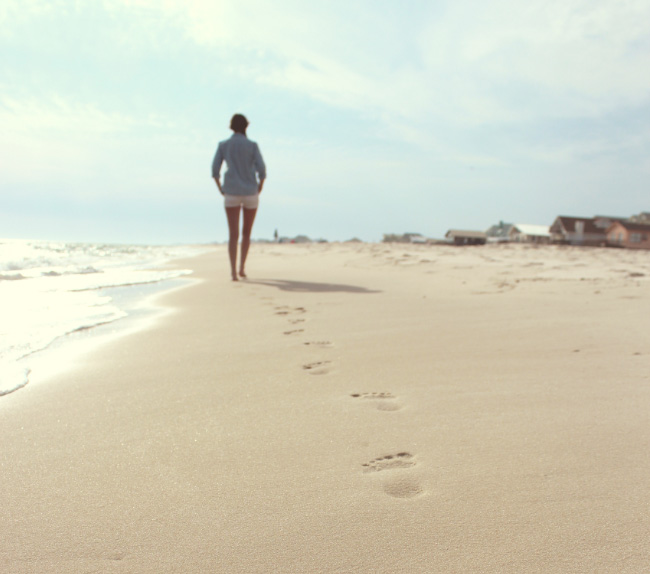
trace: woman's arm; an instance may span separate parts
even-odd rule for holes
[[[257,173],[259,180],[258,193],[261,193],[266,176],[266,167],[260,151],[258,146],[255,142],[254,147],[254,158],[253,162],[254,168]]]
[[[217,148],[213,161],[212,166],[212,175],[221,194],[224,195],[222,188],[220,180],[220,173],[222,164],[224,160],[224,156],[222,148],[222,143],[220,143]]]

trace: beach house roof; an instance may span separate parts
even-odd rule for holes
[[[629,231],[650,232],[650,223],[644,223],[625,221],[616,221],[612,226],[612,227],[617,224]]]
[[[486,238],[487,236],[485,232],[469,230],[465,230],[449,229],[444,237],[452,238],[456,237],[479,238]]]
[[[596,220],[592,218],[587,218],[563,216],[558,216],[550,228],[551,233],[554,241],[576,245],[604,245],[606,242],[606,228],[598,225]]]
[[[609,216],[597,215],[593,217],[594,225],[598,228],[602,229],[604,231],[608,229],[614,222],[621,221],[625,221],[628,219],[623,217]]]
[[[486,234],[489,238],[507,238],[511,229],[513,226],[513,224],[501,221],[497,224],[493,225],[487,229]]]
[[[640,222],[650,223],[650,212],[641,212],[640,214],[631,216],[629,219],[633,222],[642,223]]]
[[[588,233],[601,234],[604,232],[596,226],[593,219],[589,218],[566,216],[558,216],[551,227],[551,232],[556,230],[553,228],[558,228],[568,233],[576,233],[579,231],[583,233]]]
[[[514,224],[513,227],[518,233],[528,236],[546,237],[550,237],[550,227],[546,225],[526,224]]]

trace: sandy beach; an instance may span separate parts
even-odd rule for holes
[[[471,248],[350,243],[298,245],[252,245],[246,281],[230,282],[225,245],[177,265],[193,269],[196,282],[159,299],[171,312],[144,329],[119,338],[82,357],[74,367],[39,385],[31,385],[0,399],[0,422],[3,499],[0,509],[0,570],[4,573],[381,573],[643,573],[650,568],[650,363],[650,252],[589,248],[494,245]]]

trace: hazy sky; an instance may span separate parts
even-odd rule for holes
[[[155,243],[221,241],[227,236],[221,198],[209,174],[217,142],[230,136],[229,119],[235,111],[246,114],[250,122],[248,136],[259,143],[269,171],[253,236],[270,238],[277,227],[281,235],[380,240],[383,233],[412,231],[439,238],[450,228],[485,229],[498,220],[549,225],[557,215],[629,215],[650,209],[650,2],[644,0],[338,0],[306,2],[301,0],[1,0],[0,11],[0,237]]]

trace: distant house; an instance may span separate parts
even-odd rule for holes
[[[488,242],[505,242],[509,241],[509,234],[512,224],[501,221],[499,223],[491,226],[486,232]]]
[[[590,218],[586,218],[562,216],[558,216],[550,228],[551,237],[553,242],[573,245],[592,246],[601,246],[606,245],[607,239],[606,229],[596,226],[594,219]]]
[[[487,235],[485,232],[464,230],[450,230],[444,235],[447,240],[455,245],[484,245],[487,240]]]
[[[531,243],[540,244],[549,244],[551,241],[551,235],[549,226],[528,224],[515,224],[510,227],[509,236],[510,241]]]
[[[629,219],[630,222],[637,223],[643,223],[650,224],[650,212],[641,212],[640,214],[631,216]]]
[[[313,241],[307,236],[303,235],[299,235],[293,238],[285,237],[280,237],[278,241],[280,243],[289,243],[293,244],[298,243],[310,243]]]
[[[620,221],[627,221],[628,218],[620,217],[606,216],[598,215],[593,218],[594,225],[598,228],[606,232],[609,227],[615,222]]]
[[[383,242],[398,243],[409,243],[424,244],[428,243],[427,238],[420,234],[416,233],[409,232],[401,235],[393,234],[384,234],[383,238]]]
[[[626,221],[616,221],[607,229],[607,241],[609,245],[637,249],[650,249],[650,223],[637,223]]]

